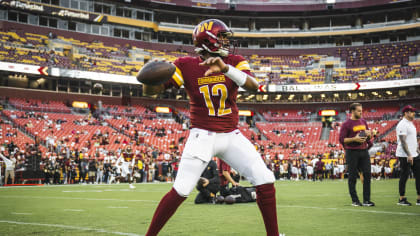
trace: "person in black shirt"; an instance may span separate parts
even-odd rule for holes
[[[89,182],[94,183],[96,179],[97,165],[96,160],[94,159],[92,160],[90,160],[88,167],[89,172],[88,173]]]
[[[215,197],[217,192],[219,191],[220,181],[217,168],[217,163],[216,165],[215,161],[211,160],[206,168],[202,174],[200,179],[199,180],[196,187],[199,192],[195,199],[195,204],[210,203],[215,203]]]

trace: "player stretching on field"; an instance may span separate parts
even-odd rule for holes
[[[166,84],[156,86],[144,85],[145,94],[155,94],[161,92],[166,88],[174,86],[178,88],[184,86],[190,98],[190,107],[192,128],[184,149],[179,167],[178,174],[172,189],[161,200],[156,210],[146,236],[157,235],[182,202],[186,199],[195,186],[201,174],[213,156],[219,157],[244,176],[256,187],[257,197],[257,203],[262,214],[267,234],[271,236],[278,236],[275,192],[274,183],[275,179],[273,173],[268,170],[259,154],[251,143],[242,134],[237,128],[238,118],[238,109],[236,103],[237,92],[239,87],[252,91],[257,91],[258,84],[251,74],[248,62],[241,56],[229,54],[229,42],[228,37],[232,36],[232,31],[220,20],[212,19],[201,22],[193,31],[193,39],[199,56],[178,58],[174,63],[176,70],[173,76]]]
[[[132,175],[135,162],[135,159],[131,149],[126,148],[128,149],[122,153],[120,157],[117,161],[116,166],[121,169],[121,178],[123,179],[127,178],[128,183],[129,181],[129,186],[131,189],[135,189],[135,187],[136,186],[132,185]]]

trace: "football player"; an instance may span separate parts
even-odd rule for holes
[[[258,91],[259,84],[251,73],[249,64],[242,56],[230,54],[230,37],[234,34],[222,21],[215,19],[210,19],[201,22],[195,28],[192,35],[198,56],[178,58],[174,63],[176,70],[172,77],[167,83],[159,85],[143,85],[144,93],[150,95],[162,92],[167,88],[184,86],[190,98],[191,130],[184,149],[175,181],[173,187],[161,200],[156,210],[146,236],[157,235],[182,202],[187,198],[197,183],[201,174],[213,156],[219,157],[244,176],[256,187],[257,197],[257,203],[262,214],[266,231],[268,236],[279,236],[278,229],[274,183],[275,179],[273,174],[266,166],[263,160],[250,141],[246,139],[238,129],[238,111],[236,100],[239,87],[249,91]]]
[[[134,154],[132,152],[131,148],[128,147],[121,155],[119,159],[117,161],[117,167],[121,169],[121,178],[123,179],[127,179],[127,180],[129,183],[129,188],[131,189],[135,189],[135,187],[132,183],[133,178],[132,175],[135,162]]]

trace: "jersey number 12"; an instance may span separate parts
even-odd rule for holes
[[[222,116],[227,115],[231,113],[231,108],[226,108],[225,102],[228,97],[228,92],[227,87],[223,84],[215,84],[211,89],[211,94],[210,94],[210,90],[208,85],[203,86],[199,87],[199,91],[203,95],[206,105],[209,110],[209,116]],[[214,106],[211,99],[210,95],[214,96],[220,96],[220,102],[217,114],[216,113]]]

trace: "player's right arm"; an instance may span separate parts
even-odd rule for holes
[[[238,86],[243,88],[248,91],[254,92],[258,90],[259,85],[256,79],[252,76],[234,67],[225,64],[223,60],[219,57],[211,57],[199,64],[210,68],[205,72],[205,76],[215,73],[219,73],[220,72],[224,74],[234,81]]]
[[[150,96],[162,93],[167,89],[171,87],[173,87],[180,88],[184,83],[184,81],[182,73],[180,69],[180,64],[181,64],[179,59],[178,59],[172,63],[175,65],[176,69],[171,79],[165,83],[158,85],[149,85],[143,84],[143,95],[148,96]]]

